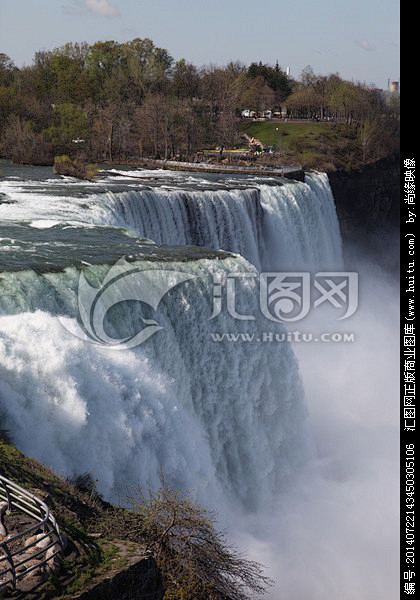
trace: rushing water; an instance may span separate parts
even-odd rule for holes
[[[0,223],[27,224],[34,228],[50,228],[51,232],[44,233],[40,239],[50,240],[56,226],[67,227],[69,241],[79,238],[81,233],[69,231],[69,227],[109,226],[167,245],[192,245],[233,252],[241,255],[257,268],[290,270],[312,266],[316,268],[331,269],[341,265],[341,242],[333,198],[326,174],[307,175],[305,183],[271,179],[267,180],[232,178],[216,179],[214,175],[207,181],[197,176],[183,177],[179,175],[151,172],[128,172],[125,176],[115,175],[91,186],[69,180],[64,184],[59,180],[7,180],[2,186],[5,194],[0,202]],[[95,227],[91,237],[99,230]],[[0,237],[6,237],[0,230]]]
[[[212,494],[232,494],[246,507],[271,499],[306,456],[303,395],[295,359],[289,343],[275,350],[269,345],[215,343],[211,332],[252,332],[263,326],[259,313],[256,277],[238,278],[238,311],[257,316],[251,323],[240,321],[222,313],[212,321],[212,281],[227,274],[253,272],[262,265],[309,263],[330,266],[340,257],[340,241],[333,200],[325,175],[310,175],[307,184],[282,181],[268,185],[255,180],[247,187],[243,180],[207,182],[190,178],[166,179],[163,172],[158,180],[109,178],[89,187],[72,181],[7,179],[0,213],[3,223],[0,227],[2,253],[0,289],[0,335],[2,420],[20,449],[70,476],[87,471],[99,478],[99,488],[109,498],[128,482],[144,481],[157,486],[161,471],[169,483],[182,488],[197,488],[202,499]],[[76,321],[78,309],[77,292],[80,267],[85,269],[94,285],[99,286],[109,267],[123,255],[130,256],[132,265],[157,272],[167,268],[192,274],[195,278],[169,294],[159,309],[161,331],[145,345],[126,352],[123,362],[112,351],[78,340],[63,327],[57,316]],[[125,302],[114,306],[108,325],[115,337],[123,337],[133,323],[140,323],[145,306]],[[28,437],[28,428],[39,431],[39,438]],[[234,252],[236,256],[197,247]],[[325,235],[333,225],[333,236]],[[122,184],[136,188],[126,190]]]
[[[239,509],[266,517],[280,499],[309,513],[305,531],[316,530],[318,489],[342,506],[347,501],[327,485],[312,476],[313,501],[302,505],[309,492],[292,483],[318,460],[317,453],[330,438],[315,417],[329,412],[310,405],[312,428],[321,432],[318,441],[309,426],[301,376],[320,407],[331,397],[347,396],[348,391],[336,383],[352,375],[352,366],[341,373],[342,365],[356,365],[358,358],[344,350],[317,353],[325,368],[308,357],[309,350],[292,347],[291,343],[263,344],[217,342],[212,333],[254,334],[265,330],[285,334],[283,324],[264,321],[259,309],[258,278],[259,271],[334,271],[343,268],[341,239],[332,195],[326,174],[306,174],[305,183],[284,180],[185,174],[156,171],[105,172],[99,182],[90,184],[53,176],[51,169],[7,166],[1,166],[5,177],[0,183],[0,422],[20,449],[68,477],[87,472],[98,479],[98,489],[111,500],[123,489],[138,482],[158,487],[162,473],[170,485],[193,491],[201,501],[218,508],[225,521]],[[92,287],[100,287],[112,265],[124,255],[134,268],[148,272],[154,286],[168,270],[189,276],[166,295],[156,311],[131,298],[112,307],[106,318],[106,331],[114,340],[130,337],[145,323],[158,322],[159,330],[140,346],[120,352],[83,340],[70,333],[80,322],[78,292],[81,272]],[[225,281],[228,274],[236,274],[236,308],[241,315],[254,315],[254,320],[233,319],[225,308],[212,320],[214,283]],[[307,588],[287,565],[288,557],[279,565],[284,546],[276,541],[274,556],[266,558],[274,570],[280,569],[284,580],[278,589],[282,597],[307,599]],[[255,525],[260,541],[252,540],[251,551],[258,547],[264,534],[269,540],[275,520],[291,549],[290,537],[302,535],[298,526],[292,535],[280,517]],[[312,598],[335,598],[339,588],[327,579]],[[349,597],[375,598],[355,588]],[[302,517],[282,507],[294,523]],[[326,480],[336,481],[329,465]],[[351,413],[353,398],[349,395],[346,410]],[[344,580],[351,586],[351,569]],[[345,443],[346,435],[331,444]],[[296,352],[303,370],[299,372]]]

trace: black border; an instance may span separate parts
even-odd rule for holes
[[[415,292],[410,291],[408,276],[414,275],[414,283],[417,276],[416,266],[420,264],[416,259],[416,254],[420,253],[420,235],[416,234],[415,227],[420,218],[417,212],[420,199],[415,199],[415,205],[408,204],[407,193],[405,186],[407,174],[407,165],[406,160],[415,159],[415,176],[418,170],[418,161],[415,130],[417,127],[418,109],[415,105],[415,95],[408,88],[405,95],[403,86],[401,98],[401,145],[400,168],[400,249],[401,253],[400,290],[401,307],[400,318],[400,469],[400,598],[415,598],[417,594],[415,554],[416,546],[415,531],[411,532],[411,517],[415,517],[415,473],[407,473],[406,468],[411,470],[415,464],[417,450],[415,439],[415,419],[406,419],[407,414],[404,410],[406,402],[405,398],[407,391],[405,378],[407,353],[406,325],[411,323],[414,327],[414,336],[420,333],[416,326],[416,314],[410,316],[408,311],[409,301],[415,299]],[[409,65],[404,58],[408,53],[403,55],[401,65],[403,72],[402,77],[404,86],[404,72],[408,71]],[[414,240],[415,254],[409,255],[409,239]],[[414,34],[414,20],[412,25],[408,27],[407,38]],[[414,261],[414,273],[407,273],[409,263]],[[414,461],[407,454],[407,446],[414,451]],[[407,534],[413,535],[413,543],[407,543]],[[414,558],[406,555],[407,549],[414,552]],[[409,209],[417,216],[411,219],[408,213]],[[407,590],[407,584],[414,584],[414,589]],[[409,560],[415,560],[412,564]],[[414,43],[409,46],[414,47]],[[414,311],[416,306],[414,302]]]

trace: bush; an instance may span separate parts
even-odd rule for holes
[[[54,171],[56,174],[70,176],[86,180],[93,180],[98,173],[98,169],[95,165],[82,163],[80,160],[73,160],[66,155],[61,156],[56,156],[54,159]]]
[[[97,479],[94,479],[90,473],[86,472],[87,473],[80,474],[71,479],[66,480],[72,485],[79,491],[83,493],[88,495],[92,499],[96,499],[103,500],[102,496],[97,489]]]
[[[128,498],[129,510],[115,508],[102,517],[99,527],[104,535],[118,535],[133,542],[146,544],[148,549],[154,556],[163,577],[165,589],[165,600],[245,600],[255,593],[259,594],[264,593],[271,582],[263,573],[262,565],[248,560],[226,541],[226,531],[219,532],[215,528],[216,517],[214,513],[203,508],[190,498],[163,486],[158,492],[149,491],[146,497],[140,487],[135,495]]]

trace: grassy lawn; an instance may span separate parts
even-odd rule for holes
[[[310,137],[315,138],[321,134],[326,135],[330,135],[333,131],[330,123],[307,122],[309,123],[301,122],[281,122],[275,121],[253,122],[246,121],[241,123],[240,130],[262,141],[265,145],[274,146],[280,141],[293,146],[293,141],[310,141]]]
[[[354,131],[350,130],[341,124],[314,122],[286,122],[274,121],[254,122],[244,121],[239,124],[239,130],[246,133],[251,137],[255,137],[268,146],[272,146],[274,150],[285,158],[291,158],[303,165],[304,168],[321,168],[325,169],[339,167],[345,167],[348,157],[354,153]]]

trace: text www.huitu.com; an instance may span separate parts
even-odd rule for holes
[[[249,333],[212,332],[210,336],[213,342],[256,343],[273,343],[292,342],[315,343],[319,342],[324,343],[339,343],[337,342],[352,343],[355,341],[355,333],[323,333],[317,334],[300,332],[277,333],[273,332]]]

